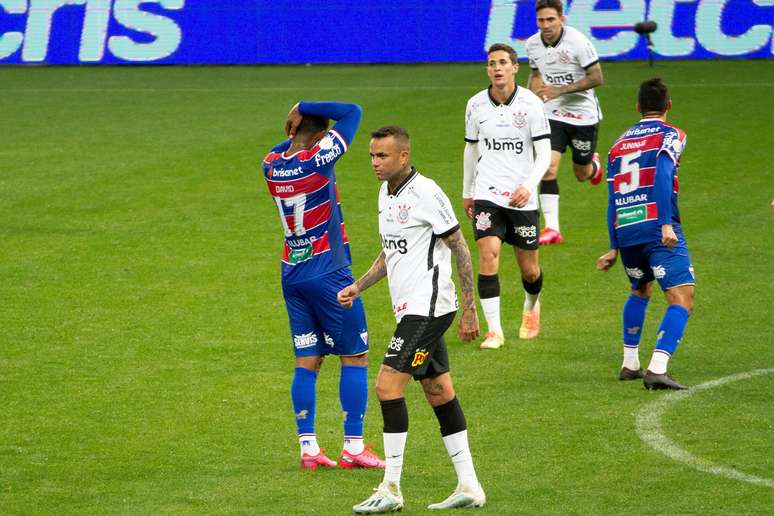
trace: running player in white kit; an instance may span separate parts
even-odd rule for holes
[[[559,226],[559,192],[557,176],[562,154],[569,145],[572,151],[573,170],[578,181],[587,181],[596,186],[604,176],[596,148],[599,122],[602,118],[600,107],[593,88],[603,84],[603,76],[597,53],[591,42],[581,32],[564,24],[565,19],[561,0],[538,0],[536,4],[536,15],[539,31],[526,41],[526,50],[532,72],[527,86],[542,99],[551,127],[551,164],[540,185],[540,201],[545,223],[539,239],[541,245],[561,243],[563,238]]]

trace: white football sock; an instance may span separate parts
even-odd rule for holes
[[[648,367],[648,370],[655,374],[665,374],[667,370],[667,366],[670,356],[668,353],[655,349],[653,353],[650,363]]]
[[[407,432],[399,433],[383,433],[383,437],[385,457],[385,464],[384,481],[388,482],[390,481],[400,485],[400,479],[402,471],[404,453],[407,436]]]
[[[638,346],[630,346],[624,345],[623,350],[623,361],[622,366],[635,371],[640,369],[639,352]]]
[[[480,300],[489,331],[494,332],[502,336],[503,332],[500,319],[500,296]]]
[[[347,436],[344,440],[343,449],[349,453],[353,455],[357,455],[363,452],[365,448],[364,441],[362,437],[355,437]]]
[[[543,212],[544,220],[544,227],[550,228],[560,231],[559,222],[559,195],[555,194],[539,194],[540,204]]]
[[[534,309],[535,305],[538,301],[540,296],[540,292],[537,294],[531,294],[525,291],[525,299],[523,307],[523,311],[530,311]]]
[[[478,482],[472,459],[472,456],[469,447],[467,433],[467,429],[454,434],[448,435],[443,437],[444,444],[451,459],[458,477],[458,483],[464,483],[475,486]]]
[[[316,434],[303,434],[298,436],[299,442],[301,449],[302,454],[306,453],[307,455],[314,456],[320,454],[320,449],[316,439]]]

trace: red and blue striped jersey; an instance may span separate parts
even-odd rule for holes
[[[680,160],[686,141],[686,134],[678,128],[658,119],[643,119],[625,132],[615,141],[608,154],[607,178],[609,195],[608,224],[611,248],[625,247],[648,242],[662,241],[661,225],[672,224],[676,233],[681,234],[680,218],[677,201],[678,189],[678,171]]]
[[[323,139],[310,149],[288,154],[281,144],[265,157],[263,163],[264,176],[270,193],[277,206],[285,236],[282,260],[282,279],[284,283],[294,283],[308,280],[351,265],[351,257],[340,205],[333,164],[347,151],[348,144],[344,137],[333,128]]]

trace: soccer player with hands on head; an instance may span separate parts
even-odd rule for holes
[[[667,87],[660,79],[654,78],[641,83],[636,107],[643,117],[619,137],[609,151],[607,177],[609,195],[608,226],[610,250],[597,260],[597,269],[604,271],[610,269],[620,256],[631,287],[631,293],[623,308],[623,363],[619,373],[619,380],[642,379],[647,389],[686,389],[667,373],[667,366],[682,337],[694,304],[694,272],[683,233],[678,204],[678,170],[686,139],[685,132],[665,121],[672,106]],[[656,345],[645,374],[639,366],[639,343],[654,279],[665,293],[668,306],[658,330]]]
[[[367,365],[368,333],[364,310],[359,300],[348,309],[343,309],[336,300],[338,291],[353,281],[350,252],[337,190],[334,165],[348,149],[361,120],[361,109],[358,105],[335,102],[299,102],[289,112],[285,126],[288,139],[274,147],[263,160],[263,173],[270,193],[277,207],[284,234],[282,266],[282,288],[290,323],[296,365],[291,390],[300,447],[302,468],[336,467],[337,463],[326,456],[317,443],[315,428],[316,388],[317,376],[325,356],[331,354],[339,356],[341,364],[339,395],[344,417],[344,442],[338,466],[345,468],[383,468],[385,463],[363,443],[363,425],[368,395]],[[329,130],[329,119],[337,123]]]
[[[399,126],[386,126],[372,133],[370,145],[371,164],[381,184],[378,203],[378,218],[382,249],[370,269],[354,283],[341,290],[338,295],[339,302],[346,308],[357,301],[359,294],[387,276],[397,327],[388,346],[377,378],[376,389],[383,416],[386,466],[383,480],[370,497],[352,508],[358,514],[399,511],[403,506],[400,483],[409,419],[403,390],[412,377],[420,383],[440,425],[441,435],[458,477],[457,487],[445,501],[429,505],[429,509],[484,506],[486,498],[476,475],[468,442],[466,420],[452,383],[444,334],[453,322],[457,309],[456,289],[451,277],[451,257],[454,256],[462,294],[462,312],[458,325],[458,336],[465,341],[478,337],[479,328],[474,297],[471,256],[448,198],[435,182],[419,173],[411,164],[409,134]]]

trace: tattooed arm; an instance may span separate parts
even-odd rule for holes
[[[386,276],[386,264],[384,251],[382,251],[376,259],[368,271],[354,283],[341,290],[337,295],[339,303],[345,308],[350,308],[355,300],[361,292],[365,290]]]
[[[459,277],[462,294],[462,306],[463,310],[458,327],[458,335],[461,340],[468,341],[476,338],[479,334],[479,323],[477,315],[474,294],[472,264],[470,252],[466,242],[461,231],[459,229],[443,239],[446,244],[455,256],[457,272]]]

